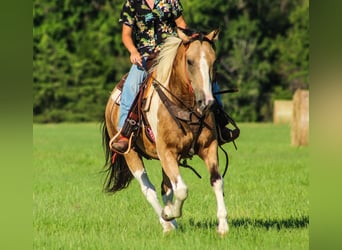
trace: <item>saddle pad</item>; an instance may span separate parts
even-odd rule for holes
[[[152,85],[153,80],[155,76],[155,72],[153,72],[149,78],[147,83],[147,87],[146,87],[144,95],[144,106],[142,108],[143,111],[145,112],[149,111],[151,103],[151,100],[153,95],[155,91],[154,89],[151,91],[149,91]]]
[[[111,97],[116,104],[119,105],[120,105],[121,98],[121,94],[123,86],[128,75],[128,73],[126,73],[120,80],[119,82],[114,89],[111,94]]]
[[[117,88],[115,88],[112,92],[111,97],[114,102],[118,105],[120,105],[121,97],[121,93],[122,91]]]

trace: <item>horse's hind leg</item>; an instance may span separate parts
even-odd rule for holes
[[[217,205],[217,210],[218,226],[217,230],[219,234],[223,235],[227,233],[229,230],[227,219],[227,212],[226,207],[224,202],[223,187],[223,180],[220,174],[219,175],[218,165],[217,146],[211,146],[199,154],[199,155],[204,161],[209,171],[210,175],[210,182],[216,197]]]
[[[156,190],[154,186],[150,181],[146,171],[145,170],[142,159],[135,151],[131,150],[129,154],[125,155],[125,158],[130,170],[139,183],[143,194],[154,209],[158,216],[164,232],[168,232],[175,228],[174,224],[163,219],[161,215],[162,213],[162,208],[158,200]]]

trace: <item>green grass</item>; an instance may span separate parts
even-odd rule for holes
[[[33,207],[34,249],[309,249],[309,206],[308,191],[309,185],[308,148],[295,148],[290,146],[290,129],[288,125],[259,124],[240,124],[241,134],[237,142],[237,152],[231,143],[224,145],[230,156],[229,168],[225,178],[225,199],[229,215],[230,233],[221,239],[216,233],[216,204],[214,195],[209,182],[209,176],[203,163],[196,157],[188,162],[202,175],[201,180],[188,169],[181,169],[182,176],[189,189],[189,195],[183,207],[183,216],[178,219],[179,230],[163,237],[161,226],[153,210],[143,196],[135,180],[129,188],[112,196],[102,193],[104,155],[102,150],[100,128],[100,124],[76,124],[42,125],[34,124],[33,129],[34,182],[33,193]],[[152,181],[160,194],[161,171],[159,161],[145,160],[146,168]],[[223,173],[224,161],[223,154],[220,152],[221,168]]]

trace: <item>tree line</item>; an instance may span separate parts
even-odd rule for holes
[[[225,110],[238,121],[250,122],[259,121],[268,121],[272,120],[273,103],[274,99],[290,99],[297,88],[308,89],[309,53],[309,0],[234,0],[230,1],[222,0],[209,1],[195,0],[183,0],[184,16],[189,27],[195,30],[210,31],[215,28],[220,28],[219,39],[216,44],[217,59],[216,66],[221,90],[238,88],[239,92],[221,95]],[[124,0],[115,1],[111,0],[33,0],[33,108],[34,122],[97,121],[102,119],[108,96],[113,88],[130,67],[129,56],[121,41],[121,26],[118,21]]]

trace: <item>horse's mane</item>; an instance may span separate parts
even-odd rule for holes
[[[179,46],[182,41],[181,39],[175,36],[169,36],[164,42],[159,53],[154,62],[153,66],[150,71],[156,71],[156,80],[163,84],[167,84],[171,72],[174,60],[177,53],[177,50]]]

